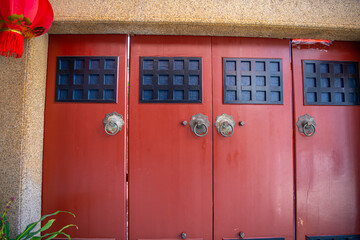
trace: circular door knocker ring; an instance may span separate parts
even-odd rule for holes
[[[119,127],[117,123],[115,122],[110,121],[110,122],[107,123],[104,127],[104,129],[106,133],[107,134],[112,136],[117,134],[119,131]]]
[[[189,122],[189,126],[191,131],[198,137],[203,137],[207,135],[209,127],[210,127],[210,122],[208,121],[208,117],[200,113],[197,114],[192,116],[190,121]]]
[[[229,137],[233,135],[235,129],[234,128],[234,127],[236,123],[233,119],[234,118],[230,115],[223,113],[223,114],[216,117],[215,126],[218,132],[224,137]]]
[[[208,131],[208,126],[207,128],[206,124],[202,123],[199,124],[198,122],[196,125],[195,123],[194,130],[194,134],[199,137],[205,137],[203,136],[207,135]],[[197,131],[198,128],[200,131],[200,135]],[[201,131],[204,126],[205,130]]]
[[[303,132],[305,135],[305,136],[309,137],[313,136],[316,132],[316,128],[313,124],[309,123],[305,123],[303,128]]]
[[[104,129],[105,133],[111,136],[116,135],[122,128],[125,123],[121,115],[115,112],[111,113],[106,114],[104,121],[103,119]]]
[[[229,137],[233,135],[234,131],[234,127],[233,125],[228,123],[229,122],[223,122],[220,127],[220,131],[219,131],[221,135],[225,137]],[[229,128],[231,128],[231,131],[229,131]]]
[[[305,136],[310,137],[314,136],[316,132],[316,123],[313,117],[307,114],[304,115],[299,117],[297,123],[296,123],[299,132],[304,134]]]

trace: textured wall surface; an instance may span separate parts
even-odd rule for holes
[[[54,8],[55,18],[50,33],[58,34],[63,33],[119,33],[152,34],[203,35],[264,37],[287,38],[311,38],[337,40],[360,40],[360,1],[354,0],[234,0],[136,0],[49,0]]]
[[[24,98],[24,86],[25,64],[27,60],[25,58],[15,59],[0,57],[0,104],[1,108],[0,115],[0,159],[1,163],[0,172],[0,206],[3,207],[5,202],[11,197],[15,197],[15,201],[9,212],[9,219],[12,225],[12,227],[17,226],[19,221],[18,216],[20,209],[19,205],[20,191],[20,179],[22,151],[23,120]],[[12,233],[18,229],[16,228],[12,228]]]
[[[0,134],[0,199],[1,205],[11,197],[15,197],[15,201],[9,213],[9,217],[12,226],[11,233],[14,236],[20,229],[24,230],[29,223],[38,219],[41,214],[41,199],[42,165],[43,135],[44,113],[45,85],[46,76],[47,56],[48,36],[46,35],[35,39],[25,41],[23,58],[19,59],[0,57]]]

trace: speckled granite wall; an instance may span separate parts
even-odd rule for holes
[[[106,0],[50,0],[55,12],[55,20],[50,32],[55,34],[66,33],[120,33],[151,34],[201,35],[232,36],[267,37],[282,38],[311,38],[337,40],[355,40],[360,41],[360,2],[355,0],[235,0]]]
[[[25,41],[23,58],[19,59],[15,59],[0,57],[0,104],[1,108],[0,115],[0,196],[0,206],[11,197],[15,197],[15,201],[9,213],[9,218],[12,224],[11,233],[13,236],[21,229],[23,230],[30,222],[38,219],[41,214],[41,199],[42,165],[43,135],[44,113],[45,86],[46,74],[47,58],[48,36],[46,35],[35,39]]]

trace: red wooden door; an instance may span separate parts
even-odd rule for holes
[[[293,48],[293,67],[295,103],[295,121],[302,115],[307,114],[315,118],[316,126],[316,133],[311,137],[307,137],[295,130],[296,154],[296,208],[297,212],[296,221],[297,231],[296,235],[298,240],[304,240],[306,236],[360,234],[360,228],[360,181],[359,177],[360,161],[360,110],[359,106],[337,106],[352,99],[355,95],[350,96],[349,87],[353,87],[359,84],[358,76],[356,80],[357,65],[360,59],[360,43],[334,42],[327,51],[312,49],[301,49]],[[304,91],[308,94],[309,100],[316,100],[315,104],[305,105],[304,96]],[[303,62],[303,60],[327,61],[325,62]],[[302,78],[305,73],[305,85]],[[311,89],[306,92],[303,87]],[[333,107],[328,102],[336,104]],[[315,92],[310,88],[317,88]]]
[[[129,238],[133,240],[142,239],[179,239],[181,233],[187,233],[187,238],[212,239],[212,131],[210,127],[207,135],[203,137],[197,137],[190,130],[189,125],[183,126],[182,121],[189,121],[192,115],[201,113],[211,118],[212,114],[211,41],[211,37],[155,36],[136,36],[131,38],[129,134]],[[140,103],[140,81],[146,81],[145,76],[140,80],[140,57],[197,57],[202,58],[202,103]],[[143,69],[157,70],[162,68],[156,64],[146,67],[144,62]],[[152,81],[161,81],[161,70]],[[170,71],[173,68],[173,61],[169,59],[162,60],[170,62]],[[166,84],[171,85],[175,84],[171,78]],[[187,67],[185,61],[179,68]],[[156,95],[158,89],[153,89]],[[169,66],[165,64],[167,70]]]
[[[240,232],[245,232],[247,237],[284,237],[292,240],[294,229],[293,170],[292,113],[290,57],[289,40],[279,40],[224,38],[207,38],[191,37],[137,36],[131,40],[129,138],[129,187],[130,239],[142,239],[179,238],[181,232],[185,232],[189,238],[211,239],[214,231],[214,239],[238,238]],[[202,104],[176,103],[140,103],[140,81],[147,81],[143,78],[151,72],[140,73],[145,64],[141,62],[140,57],[202,57],[203,69],[203,100]],[[280,59],[283,77],[283,105],[223,104],[223,61],[225,57],[238,58],[269,58]],[[197,137],[190,131],[188,126],[184,127],[181,122],[200,112],[208,116],[211,124],[208,135],[204,137]],[[214,124],[217,116],[226,113],[232,115],[236,121],[245,121],[245,127],[235,126],[235,132],[232,137],[226,138],[217,133]],[[159,63],[149,68],[159,68]],[[212,202],[215,209],[212,217]],[[160,81],[161,71],[159,77],[153,81]]]
[[[123,35],[51,35],[49,41],[49,50],[46,95],[45,120],[42,210],[43,214],[61,210],[71,211],[78,216],[74,219],[70,216],[58,215],[54,230],[73,222],[80,228],[68,231],[72,237],[113,238],[120,240],[126,239],[126,191],[125,184],[126,162],[126,125],[116,136],[109,136],[104,131],[103,120],[106,114],[114,111],[126,117],[126,80],[127,36]],[[118,56],[118,66],[112,66],[118,69],[118,85],[116,103],[55,102],[55,83],[59,80],[56,76],[56,64],[58,56]],[[68,65],[69,71],[75,71],[76,67]],[[74,79],[66,79],[67,83],[71,86]],[[84,82],[89,81],[85,74]],[[116,81],[116,75],[112,80]]]
[[[225,113],[232,116],[236,123],[233,135],[229,137],[224,137],[215,130],[213,134],[214,158],[214,240],[220,240],[226,238],[239,238],[239,233],[243,232],[247,238],[270,237],[283,237],[287,239],[293,239],[294,226],[293,209],[294,204],[293,197],[293,169],[292,112],[292,80],[290,68],[289,40],[214,37],[212,42],[213,76],[214,80],[213,95],[213,122],[217,121],[215,117]],[[237,75],[235,84],[242,92],[250,86],[254,89],[248,103],[228,104],[224,103],[223,80],[223,72],[229,67],[235,69],[230,69],[229,74]],[[283,104],[277,104],[251,103],[259,99],[258,90],[274,85],[278,90],[283,89]],[[271,76],[264,76],[269,71],[273,62],[276,66],[275,81],[279,81],[282,74],[282,82],[274,82]],[[234,66],[223,64],[223,58],[233,58],[230,62],[234,61]],[[263,100],[269,101],[270,96],[268,90]],[[240,120],[244,122],[244,126],[239,125]],[[225,74],[226,79],[233,76]],[[237,59],[242,60],[235,65]],[[268,61],[274,58],[274,62]]]

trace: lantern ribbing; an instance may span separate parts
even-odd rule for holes
[[[0,12],[0,56],[18,58],[22,57],[24,39],[36,37],[46,33],[50,27],[53,20],[53,11],[51,5],[48,0],[0,0],[1,11]]]

